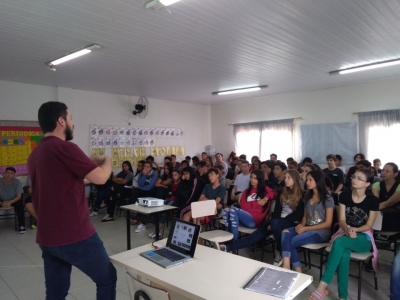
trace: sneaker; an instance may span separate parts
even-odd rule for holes
[[[25,234],[26,232],[26,230],[24,226],[20,226],[19,229],[19,233],[21,234]]]
[[[94,211],[93,210],[90,214],[91,218],[93,216],[97,216],[98,214],[98,212]]]
[[[149,234],[150,239],[151,238],[155,238],[156,234],[157,233],[153,232]]]
[[[101,219],[104,220],[106,219],[109,218],[109,214],[107,214]]]
[[[136,233],[140,233],[142,231],[146,230],[146,225],[140,224],[139,225],[136,229],[135,231]]]
[[[275,257],[273,265],[276,266],[281,266],[283,262],[282,256],[281,255],[279,251],[275,251]]]
[[[219,245],[220,251],[227,252],[227,250],[226,245]]]
[[[37,225],[36,224],[32,224],[31,227],[31,229],[37,229]]]

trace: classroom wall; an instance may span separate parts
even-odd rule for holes
[[[233,126],[229,126],[230,123],[240,123],[267,120],[273,120],[300,117],[304,119],[295,121],[297,130],[301,124],[313,124],[343,122],[352,122],[357,121],[357,115],[353,115],[353,112],[358,112],[391,109],[396,109],[400,108],[400,79],[393,79],[335,88],[299,93],[278,95],[245,100],[218,105],[211,105],[211,112],[212,144],[217,146],[217,150],[227,155],[234,149]],[[301,157],[294,157],[299,161]]]
[[[75,127],[73,141],[88,155],[90,150],[89,124],[127,126],[129,121],[134,126],[156,126],[185,128],[186,133],[185,137],[178,139],[162,139],[160,146],[186,146],[187,156],[199,155],[211,141],[211,114],[209,105],[200,105],[154,99],[149,99],[149,112],[145,119],[132,118],[133,103],[137,102],[139,96],[131,96],[92,92],[59,87],[52,87],[10,82],[0,80],[0,120],[37,120],[37,111],[41,104],[48,101],[60,101],[66,103],[73,116]],[[156,161],[164,161],[159,156]],[[177,158],[183,160],[184,156]]]

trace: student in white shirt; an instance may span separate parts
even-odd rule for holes
[[[248,188],[250,180],[249,163],[248,161],[244,160],[240,165],[242,173],[237,175],[234,184],[234,186],[231,193],[231,200],[235,202],[238,202],[239,198],[239,194],[243,192],[246,188]]]

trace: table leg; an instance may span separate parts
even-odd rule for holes
[[[155,234],[156,234],[155,238],[157,238],[154,240],[158,241],[159,239],[159,215],[157,214],[154,215],[155,223]]]
[[[131,248],[131,240],[130,223],[130,210],[126,210],[126,218],[127,234],[127,250],[130,250]]]

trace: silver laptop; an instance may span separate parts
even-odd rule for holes
[[[183,263],[193,259],[200,231],[200,225],[198,225],[177,219],[173,219],[166,246],[156,249],[140,253],[140,255],[165,268],[169,268]]]

